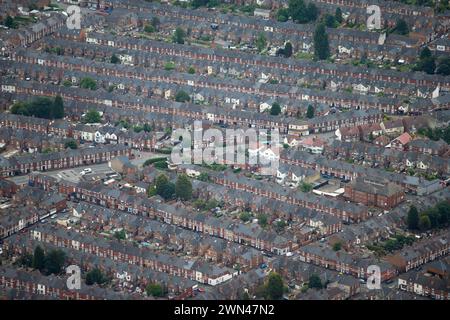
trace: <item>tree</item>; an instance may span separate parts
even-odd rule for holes
[[[267,41],[266,37],[264,33],[260,32],[256,40],[256,46],[259,52],[263,51],[266,47],[267,45]]]
[[[289,10],[294,22],[301,23],[307,23],[313,21],[317,19],[319,13],[318,9],[314,3],[310,3],[306,6],[303,0],[289,0],[288,6]]]
[[[53,105],[52,112],[52,118],[59,119],[63,118],[64,116],[64,105],[62,97],[59,95],[57,95],[54,100]]]
[[[108,281],[107,277],[104,275],[103,274],[101,270],[97,268],[94,268],[86,274],[86,284],[90,286],[91,285],[95,284],[95,283],[99,285],[103,284]]]
[[[326,33],[325,25],[321,23],[317,26],[315,31],[314,34],[314,54],[316,59],[320,60],[324,60],[328,58],[330,56],[330,52],[328,36]]]
[[[209,181],[209,177],[208,173],[204,172],[203,172],[197,177],[197,181],[198,180],[206,182]]]
[[[22,102],[18,102],[14,103],[10,110],[11,113],[14,114],[25,115],[29,115],[28,105],[26,103]]]
[[[450,75],[450,57],[441,57],[438,61],[437,67],[435,71],[436,74],[438,74],[446,76]]]
[[[159,24],[160,26],[160,21],[158,17],[153,17],[151,20],[151,24],[157,31],[158,29]]]
[[[114,53],[111,57],[110,62],[114,64],[119,64],[120,62],[120,60]]]
[[[53,250],[49,252],[45,259],[45,265],[46,273],[47,275],[54,274],[56,275],[61,273],[63,267],[66,260],[66,255],[62,250],[56,249],[58,250]]]
[[[150,24],[151,25],[147,25],[144,27],[144,31],[148,33],[152,33],[156,31],[154,26]]]
[[[25,252],[26,253],[23,253],[17,261],[17,264],[20,266],[29,267],[27,268],[32,268],[33,266],[33,255],[29,253]],[[1,262],[0,264],[1,266]]]
[[[149,284],[146,288],[146,292],[148,296],[159,297],[165,296],[164,295],[164,291],[161,285],[157,284]]]
[[[29,115],[35,116],[41,118],[52,119],[53,117],[54,101],[46,97],[39,97],[35,99],[28,105]]]
[[[436,9],[437,13],[441,13],[445,12],[445,11],[450,9],[449,0],[440,0],[437,4],[437,5]]]
[[[277,273],[273,272],[271,273],[270,273],[266,287],[266,294],[269,299],[273,300],[277,300],[281,299],[283,295],[283,291],[284,287],[282,277]]]
[[[292,56],[293,51],[293,47],[291,43],[289,42],[288,41],[285,45],[283,52],[284,56],[288,58]]]
[[[179,27],[177,27],[173,36],[173,42],[176,43],[180,44],[184,44],[186,35],[185,31]]]
[[[162,197],[166,200],[169,200],[173,198],[175,194],[175,184],[171,182],[169,182],[164,186],[162,191],[160,195]]]
[[[151,132],[152,130],[152,128],[150,124],[149,123],[145,123],[143,126],[144,133],[145,132]]]
[[[335,18],[336,20],[340,25],[343,21],[342,10],[338,7],[335,12]]]
[[[311,119],[314,118],[315,112],[314,107],[312,105],[308,105],[307,112],[306,114],[307,118]]]
[[[342,246],[342,243],[340,242],[336,242],[335,244],[334,242],[333,249],[334,251],[338,251],[341,250]]]
[[[289,17],[289,10],[286,8],[281,8],[277,11],[276,16],[277,21],[281,22],[285,22],[288,21]]]
[[[319,11],[317,7],[314,3],[311,2],[307,5],[306,10],[306,16],[308,20],[308,22],[313,21],[314,21],[318,18],[319,14]]]
[[[266,215],[264,214],[259,214],[257,218],[258,220],[258,224],[262,227],[268,226],[267,225],[267,221],[268,219]]]
[[[182,90],[181,90],[177,92],[175,96],[175,101],[180,102],[188,102],[190,101],[190,97],[188,93]]]
[[[287,225],[287,223],[286,222],[282,220],[278,220],[275,224],[274,226],[276,231],[278,232],[282,232]]]
[[[188,69],[188,73],[191,74],[195,74],[195,72],[196,72],[194,67],[192,66],[191,65]]]
[[[119,230],[121,231],[115,231],[114,236],[116,239],[120,241],[121,240],[126,240],[126,233],[124,229]]]
[[[133,131],[137,133],[141,132],[142,130],[143,132],[143,126],[139,125],[135,125],[134,127],[133,125]]]
[[[425,231],[431,228],[431,224],[430,217],[427,215],[421,215],[419,219],[418,226],[419,230],[424,231]]]
[[[97,84],[95,80],[89,77],[84,77],[80,82],[80,87],[85,89],[96,90],[97,88]]]
[[[250,300],[250,297],[247,291],[243,291],[245,292],[241,292],[239,298],[239,300]]]
[[[64,107],[62,99],[59,95],[53,100],[46,97],[38,97],[29,102],[18,102],[13,105],[10,110],[12,114],[18,114],[27,116],[31,116],[48,119],[63,118],[64,114]]]
[[[157,194],[160,195],[163,193],[165,187],[169,182],[168,178],[166,175],[162,174],[160,174],[156,179],[155,183],[156,191]]]
[[[187,175],[183,174],[182,174],[178,176],[175,187],[175,192],[177,197],[181,199],[186,201],[191,199],[192,195],[192,185]]]
[[[65,142],[65,148],[76,149],[78,148],[78,146],[75,140],[74,139],[70,139]]]
[[[278,102],[274,102],[272,105],[271,109],[270,110],[270,114],[276,116],[280,114],[281,112],[281,107],[279,103]]]
[[[56,54],[60,56],[64,55],[64,49],[58,46],[59,47],[55,47],[47,50],[49,51],[47,52],[51,52]]]
[[[200,7],[205,6],[208,4],[209,0],[192,0],[191,4],[194,9],[196,9]]]
[[[323,286],[320,277],[316,274],[312,274],[309,279],[308,283],[308,287],[311,288],[321,289]]]
[[[396,26],[394,30],[394,32],[399,34],[402,35],[407,35],[409,32],[409,28],[405,20],[401,19],[398,19],[396,22]]]
[[[327,14],[324,19],[326,26],[330,28],[335,28],[339,25],[338,24],[334,16],[329,14]]]
[[[248,212],[242,212],[239,217],[243,222],[248,222],[251,218],[251,214]]]
[[[43,249],[39,246],[37,246],[34,251],[34,253],[32,263],[33,268],[41,271],[42,272],[44,270],[45,266],[45,253]]]
[[[9,28],[14,28],[14,29],[18,27],[17,23],[12,17],[8,15],[5,21],[4,25]]]
[[[432,57],[421,59],[418,63],[416,69],[418,71],[423,71],[427,73],[428,74],[434,74],[436,68],[435,57],[432,56]]]
[[[415,206],[411,206],[408,212],[407,219],[408,228],[412,230],[414,230],[418,229],[419,218],[419,214],[417,209]]]
[[[100,123],[101,121],[101,116],[99,112],[97,110],[91,109],[85,114],[84,118],[84,122],[87,123]]]
[[[430,58],[432,57],[432,53],[430,49],[427,47],[425,47],[425,48],[421,50],[419,57],[420,60],[427,59],[425,58]]]
[[[439,214],[439,222],[443,227],[443,225],[447,225],[450,220],[450,204],[446,201],[442,201],[436,205],[436,208]]]

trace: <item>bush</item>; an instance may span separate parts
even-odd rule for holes
[[[288,21],[289,17],[289,10],[286,8],[280,8],[277,12],[276,17],[277,21],[281,22],[285,22]]]
[[[306,193],[311,191],[313,188],[312,184],[304,182],[303,182],[300,187],[301,191]]]
[[[97,110],[91,109],[85,115],[83,121],[85,123],[100,123],[101,121],[101,116],[99,112]]]
[[[308,283],[308,287],[310,288],[314,288],[319,289],[323,288],[323,286],[320,277],[316,274],[312,274],[309,279]]]
[[[146,292],[148,296],[160,297],[164,296],[164,291],[161,285],[157,284],[149,284],[146,288]]]
[[[164,67],[165,70],[169,71],[175,69],[175,65],[174,62],[167,62]]]
[[[154,158],[146,160],[143,165],[144,167],[147,166],[148,166],[157,162],[166,161],[167,161],[167,157],[156,157],[158,158]]]
[[[175,96],[175,101],[185,103],[183,102],[188,102],[190,101],[190,97],[189,94],[182,90],[178,92],[177,92]]]
[[[144,31],[148,33],[154,33],[156,30],[154,26],[152,25],[147,25],[144,27]]]
[[[114,237],[118,240],[126,240],[126,233],[124,229],[123,229],[119,231],[117,231],[114,233]]]
[[[168,168],[168,165],[166,160],[162,161],[159,161],[154,163],[154,167],[158,169],[164,170]]]
[[[282,232],[287,225],[286,221],[280,220],[275,223],[275,230],[278,232]]]
[[[209,181],[209,175],[207,173],[203,172],[198,176],[197,175],[197,180],[203,181],[205,182]]]
[[[243,222],[248,222],[251,218],[251,214],[247,212],[242,212],[239,217]]]
[[[71,139],[65,142],[65,146],[66,150],[68,148],[73,149],[77,149],[78,146],[75,140]]]
[[[107,282],[108,280],[106,276],[102,273],[100,269],[96,268],[88,272],[86,276],[86,284],[90,286],[96,283],[96,284],[101,285]]]
[[[97,84],[95,80],[91,78],[87,77],[84,77],[80,82],[80,87],[85,89],[96,90],[97,90]]]

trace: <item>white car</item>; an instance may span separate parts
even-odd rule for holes
[[[85,168],[81,173],[81,175],[92,173],[92,169],[90,168]]]

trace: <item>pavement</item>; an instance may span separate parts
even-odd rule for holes
[[[143,165],[145,161],[146,161],[153,158],[164,157],[171,156],[166,154],[161,154],[153,152],[141,151],[133,150],[133,154],[135,155],[135,158],[132,160],[130,162],[135,165],[139,167],[137,168],[142,168]]]
[[[107,162],[102,164],[90,165],[67,169],[51,171],[47,171],[44,173],[57,179],[62,179],[66,180],[70,182],[77,183],[80,181],[81,176],[81,172],[86,168],[91,168],[93,172],[89,175],[97,174],[101,174],[113,172],[109,167]],[[23,176],[18,176],[7,178],[9,180],[19,185],[27,184],[29,179],[28,180],[28,175],[21,175]]]
[[[74,183],[78,183],[81,177],[81,173],[84,169],[88,168],[92,169],[92,173],[86,175],[86,177],[104,174],[113,172],[108,163],[103,163],[101,164],[89,165],[66,169],[50,171],[47,171],[44,173],[57,179],[63,179],[70,182]],[[159,157],[166,156],[171,156],[169,155],[150,152],[133,150],[133,154],[135,155],[135,159],[131,160],[130,162],[135,165],[141,168],[146,160]],[[6,178],[18,185],[22,185],[27,184],[29,179],[27,175],[18,176]]]

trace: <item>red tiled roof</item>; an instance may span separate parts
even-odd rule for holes
[[[400,142],[402,145],[406,145],[408,143],[412,140],[412,138],[409,133],[406,132],[404,133],[395,139],[395,140]]]

